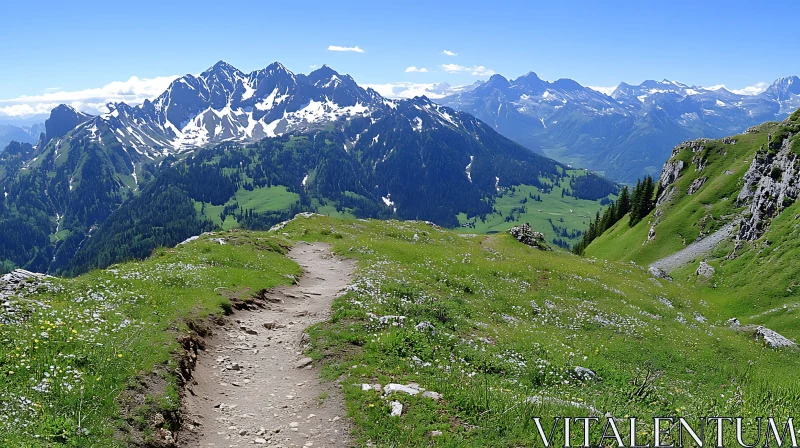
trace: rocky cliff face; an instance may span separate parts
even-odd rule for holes
[[[742,219],[737,236],[738,240],[752,241],[760,237],[768,226],[770,219],[776,216],[785,208],[794,203],[800,192],[800,161],[797,154],[792,151],[792,134],[788,134],[781,142],[777,142],[770,136],[769,148],[762,147],[756,154],[751,163],[750,167],[744,177],[744,185],[737,198],[737,202],[741,205],[749,205]]]
[[[800,141],[797,137],[800,133],[800,115],[796,114],[786,120],[763,129],[759,127],[748,129],[747,134],[766,133],[766,142],[752,153],[749,167],[735,188],[741,191],[725,193],[728,197],[735,198],[735,206],[741,211],[736,214],[715,219],[725,218],[739,227],[734,233],[739,248],[742,241],[753,241],[761,237],[768,228],[771,220],[796,201],[800,193]],[[725,154],[737,142],[736,138],[728,137],[717,141],[705,139],[685,142],[675,147],[670,158],[663,167],[658,186],[657,201],[654,223],[658,223],[664,216],[664,206],[682,197],[697,194],[720,170],[709,170],[709,148],[713,147],[719,154]],[[678,190],[678,182],[691,173],[692,182],[683,182],[683,191]],[[728,176],[733,175],[733,170],[724,170],[721,175]],[[690,165],[694,165],[695,171],[686,170]]]
[[[657,207],[671,200],[674,196],[675,192],[675,188],[673,184],[679,180],[682,172],[688,165],[682,160],[676,159],[676,156],[686,149],[690,149],[694,155],[693,160],[697,171],[701,171],[705,168],[706,160],[702,154],[709,139],[699,139],[684,142],[676,146],[673,150],[670,158],[664,165],[659,179],[657,193]],[[691,194],[698,190],[704,181],[695,186]]]

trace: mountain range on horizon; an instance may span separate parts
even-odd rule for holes
[[[53,109],[37,144],[13,143],[0,156],[0,233],[19,237],[0,240],[0,256],[5,266],[21,266],[43,272],[75,273],[129,258],[147,256],[154,247],[175,244],[190,236],[217,227],[267,228],[302,211],[366,218],[424,219],[447,227],[480,226],[500,231],[523,219],[539,219],[553,244],[568,245],[579,237],[586,222],[618,191],[614,183],[586,171],[574,170],[509,140],[475,117],[420,97],[404,100],[390,100],[326,66],[305,75],[292,73],[279,63],[245,74],[222,60],[199,75],[187,75],[173,81],[161,95],[138,106],[113,102],[105,115],[89,115],[64,104]],[[547,212],[526,205],[528,199],[570,211],[566,221],[546,220]],[[505,208],[495,208],[496,200],[519,187],[525,191]]]
[[[608,95],[569,79],[561,79],[551,82],[542,80],[533,71],[512,80],[495,74],[489,79],[456,93],[437,99],[439,103],[471,113],[493,127],[502,134],[533,150],[565,163],[594,170],[618,181],[633,183],[645,174],[657,176],[674,146],[683,141],[699,138],[717,138],[742,132],[752,126],[768,121],[780,121],[800,106],[800,78],[793,76],[776,80],[762,92],[755,95],[736,94],[722,87],[704,88],[673,81],[645,81],[638,85],[621,83]]]
[[[585,86],[566,78],[551,82],[542,80],[533,71],[512,80],[496,73],[487,80],[456,87],[444,83],[430,84],[403,83],[382,85],[366,84],[361,97],[337,98],[347,109],[340,109],[307,88],[318,89],[317,81],[329,78],[331,67],[325,66],[306,75],[296,75],[277,62],[261,70],[245,73],[221,61],[199,75],[186,75],[176,80],[159,96],[140,105],[108,103],[109,113],[98,115],[99,130],[107,122],[116,121],[118,139],[133,147],[161,148],[166,153],[227,140],[250,141],[307,128],[331,113],[349,114],[380,96],[388,102],[425,95],[437,103],[467,112],[493,126],[495,130],[530,149],[566,164],[596,171],[618,181],[629,183],[646,174],[657,176],[672,147],[683,141],[701,137],[714,138],[737,133],[762,122],[782,119],[800,105],[800,79],[795,76],[780,78],[764,88],[733,92],[720,85],[706,88],[668,80],[647,80],[637,85],[622,82],[612,89]],[[311,107],[298,114],[295,105],[283,102],[290,96],[299,104],[312,100]],[[358,84],[350,76],[337,74],[334,83]],[[31,127],[4,126],[19,136]],[[312,81],[297,96],[294,91],[308,80]],[[0,146],[4,147],[11,139],[4,140],[0,129]],[[221,96],[220,89],[230,91],[230,98]],[[272,72],[269,83],[264,83],[266,72]],[[35,142],[35,136],[18,140]]]

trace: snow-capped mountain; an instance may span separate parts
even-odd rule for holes
[[[756,124],[771,120],[782,119],[800,106],[800,81],[797,77],[781,78],[759,95],[739,95],[722,87],[704,88],[667,80],[658,81],[648,80],[638,85],[619,84],[609,96],[566,78],[552,82],[543,81],[533,72],[511,81],[497,74],[473,89],[437,100],[441,103],[473,114],[482,120],[493,125],[497,131],[536,151],[563,162],[602,172],[617,180],[633,182],[644,174],[657,175],[674,146],[684,140],[702,137],[715,138],[738,133]]]
[[[792,77],[780,78],[767,88],[768,89],[760,95],[778,103],[781,114],[790,114],[800,107],[800,79],[796,76],[790,76]]]
[[[152,101],[147,100],[140,106],[130,106],[124,103],[109,104],[109,113],[94,117],[81,125],[81,129],[89,134],[91,138],[106,144],[121,145],[123,149],[152,158],[188,151],[204,145],[228,141],[247,142],[292,132],[317,128],[339,119],[357,116],[365,116],[390,104],[375,92],[359,87],[349,75],[340,75],[326,65],[308,75],[296,75],[277,62],[263,69],[246,74],[227,63],[221,61],[199,75],[187,75],[173,81],[167,90]]]
[[[91,117],[63,104],[52,111],[38,145],[19,144],[0,157],[0,182],[5,188],[0,200],[0,226],[29,229],[25,238],[0,240],[0,253],[17,265],[41,271],[65,269],[77,255],[100,246],[112,252],[127,244],[144,254],[154,245],[153,232],[162,232],[161,245],[183,236],[182,232],[199,231],[213,225],[207,219],[224,219],[204,208],[223,206],[223,214],[238,210],[237,189],[268,196],[270,186],[282,186],[300,198],[296,204],[272,214],[240,216],[269,226],[287,213],[333,206],[359,217],[388,217],[429,220],[442,225],[455,226],[461,213],[474,217],[493,213],[490,199],[508,187],[521,184],[546,188],[570,177],[559,163],[525,149],[468,113],[437,104],[424,97],[392,101],[325,66],[307,75],[293,74],[278,62],[248,75],[221,61],[199,75],[177,78],[160,96],[139,106],[109,104],[109,113]],[[617,188],[605,179],[591,177],[591,184],[604,192],[583,197],[580,188],[573,195],[592,201],[609,195]],[[131,243],[130,235],[142,235],[144,240]],[[108,243],[119,236],[125,244]],[[611,99],[594,93],[599,102]]]

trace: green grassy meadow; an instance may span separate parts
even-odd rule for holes
[[[251,234],[233,233],[225,236],[225,246],[207,238],[173,249],[158,249],[148,260],[117,265],[105,270],[98,270],[74,279],[49,279],[45,284],[17,299],[24,309],[24,318],[3,322],[0,329],[0,447],[95,446],[129,446],[129,433],[145,431],[144,440],[148,437],[147,419],[157,412],[164,414],[176,412],[179,406],[177,386],[175,353],[179,352],[178,335],[190,332],[189,322],[201,321],[211,314],[219,314],[230,305],[229,298],[250,294],[260,289],[288,283],[300,272],[298,265],[283,256],[284,250],[272,240]],[[144,391],[144,403],[132,405],[124,398],[142,388],[139,381],[154,382],[151,378],[160,378],[158,391]]]
[[[358,270],[349,290],[334,302],[331,320],[311,328],[309,355],[323,364],[323,378],[342,383],[357,446],[531,446],[540,442],[531,417],[603,415],[647,417],[677,415],[693,418],[709,415],[792,416],[800,405],[800,359],[795,351],[772,350],[723,324],[733,307],[707,285],[654,279],[642,268],[626,262],[594,261],[560,251],[542,252],[520,244],[505,233],[490,236],[456,233],[420,222],[378,221],[299,216],[278,232],[220,232],[172,249],[160,249],[146,261],[120,264],[73,279],[54,279],[21,299],[27,309],[23,317],[0,326],[0,397],[4,407],[0,425],[0,446],[127,446],[134,431],[147,431],[147,417],[155,412],[167,414],[177,409],[177,383],[174,375],[178,336],[192,331],[193,323],[228,309],[231,297],[245,297],[263,288],[291,282],[300,268],[284,256],[285,248],[298,241],[328,241],[337,255],[357,260]],[[388,397],[360,388],[363,383],[414,383],[442,394],[441,400],[398,394]],[[160,390],[147,390],[146,401],[132,408],[126,399],[147,377],[163,379]],[[399,400],[405,407],[401,417],[389,416],[389,400]],[[596,378],[577,375],[576,366],[594,371]]]

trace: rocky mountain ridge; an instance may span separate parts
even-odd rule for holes
[[[471,113],[492,126],[499,132],[531,149],[563,162],[605,173],[609,177],[630,183],[647,173],[656,176],[675,145],[682,141],[703,137],[718,138],[739,133],[756,124],[784,118],[800,106],[800,77],[780,78],[758,95],[737,94],[724,88],[704,88],[667,80],[659,81],[648,80],[638,85],[620,84],[609,96],[565,78],[552,82],[541,80],[535,73],[531,72],[516,79],[509,80],[499,74],[471,89],[437,100],[443,104]]]

